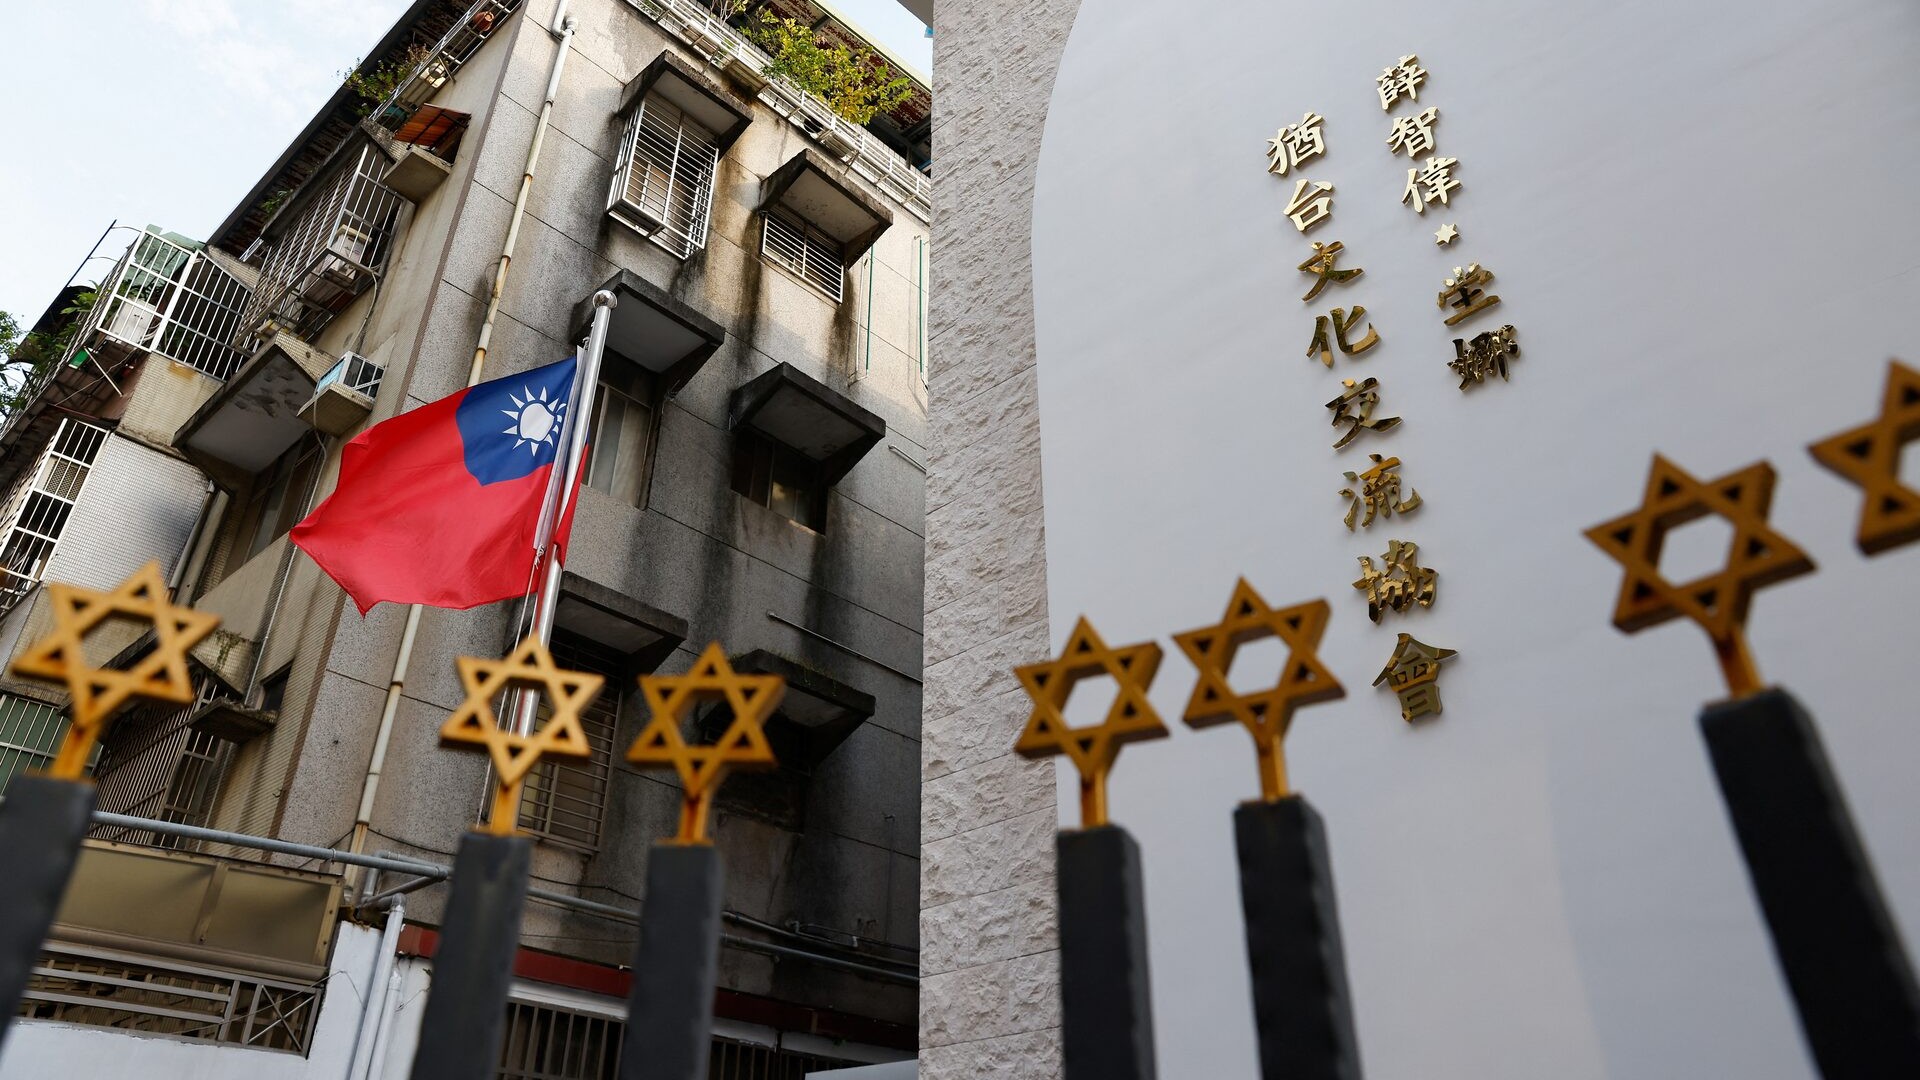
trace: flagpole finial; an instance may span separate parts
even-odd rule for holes
[[[618,300],[614,293],[609,290],[602,289],[595,292],[591,299],[592,306],[596,308],[617,308]]]

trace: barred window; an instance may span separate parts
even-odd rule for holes
[[[790,271],[838,303],[843,299],[843,287],[846,269],[841,257],[841,247],[837,242],[795,215],[781,208],[769,207],[764,214],[763,258]]]
[[[510,1000],[499,1080],[613,1080],[617,1075],[624,1024],[618,1019],[567,1008]],[[803,1080],[809,1073],[849,1066],[852,1062],[716,1037],[711,1042],[708,1075],[711,1080]]]
[[[57,707],[10,694],[0,694],[0,795],[4,793],[12,777],[25,772],[46,768],[51,762],[68,728],[68,721],[63,711]]]
[[[607,207],[613,217],[646,235],[682,259],[705,246],[716,169],[719,153],[715,136],[661,96],[649,92],[634,109],[624,134]]]
[[[611,650],[558,631],[552,643],[552,654],[559,667],[605,675],[608,686],[582,714],[581,719],[593,752],[590,762],[566,763],[555,760],[543,760],[529,773],[523,788],[519,827],[535,836],[590,850],[597,849],[608,798],[624,672],[620,659]],[[542,696],[539,717],[543,724],[550,716],[550,704]]]

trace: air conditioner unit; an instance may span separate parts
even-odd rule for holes
[[[115,309],[103,329],[110,336],[135,345],[143,345],[158,315],[155,309],[139,302],[123,299]]]

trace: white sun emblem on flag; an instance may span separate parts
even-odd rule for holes
[[[546,388],[542,387],[537,394],[523,385],[522,396],[509,394],[514,408],[501,411],[514,422],[503,432],[516,438],[514,450],[523,445],[527,446],[531,454],[537,455],[543,445],[556,444],[567,402],[560,400],[550,400]]]

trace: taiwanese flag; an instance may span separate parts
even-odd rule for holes
[[[290,533],[292,541],[349,593],[363,615],[380,601],[463,609],[525,594],[533,574],[537,531],[555,468],[565,470],[562,454],[577,360],[568,360],[479,384],[376,425],[346,444],[336,490]],[[564,547],[570,512],[556,531],[555,541]]]

